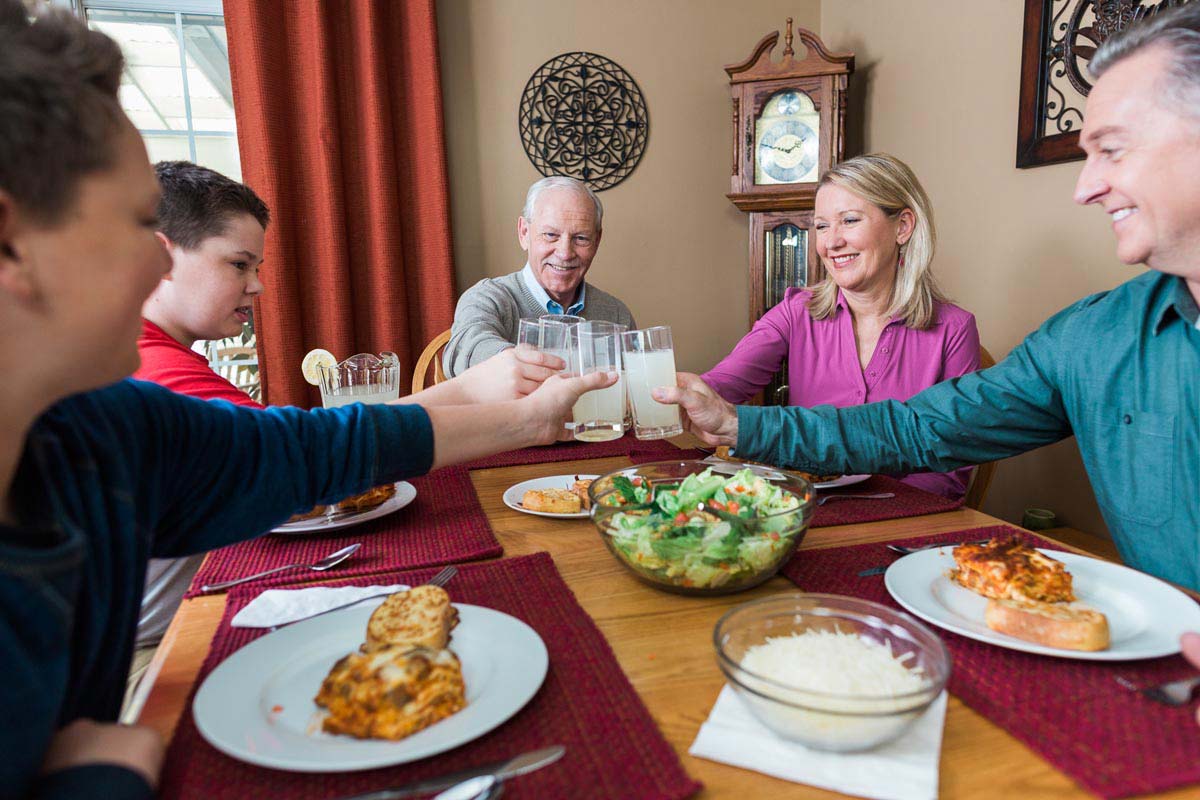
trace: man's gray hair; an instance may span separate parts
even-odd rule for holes
[[[563,176],[549,176],[541,179],[532,184],[528,190],[522,214],[526,221],[531,221],[538,196],[545,190],[562,188],[569,189],[587,197],[594,204],[595,212],[595,226],[597,232],[602,231],[603,206],[597,194],[585,183],[574,178]]]
[[[1147,90],[1160,92],[1171,106],[1191,116],[1200,116],[1200,0],[1169,8],[1159,6],[1162,10],[1140,20],[1104,42],[1098,49],[1089,65],[1090,72],[1097,79],[1115,64],[1150,47],[1159,46],[1168,47],[1172,55],[1162,87],[1147,88]]]

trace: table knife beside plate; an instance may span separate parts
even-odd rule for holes
[[[531,772],[558,761],[565,752],[565,747],[556,745],[485,765],[466,769],[398,787],[383,789],[341,798],[338,800],[401,800],[444,790],[471,778],[492,774],[500,780],[505,780]]]

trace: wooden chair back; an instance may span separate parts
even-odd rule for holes
[[[998,462],[992,461],[977,466],[974,471],[972,480],[968,488],[964,501],[964,506],[976,510],[980,510],[995,474]],[[980,369],[986,369],[996,364],[995,360],[987,350],[981,344],[980,349]]]
[[[435,385],[447,380],[442,361],[442,354],[451,337],[451,330],[446,330],[435,337],[426,347],[418,359],[413,374],[412,393],[420,392],[424,388],[427,375],[431,366],[433,367],[433,379],[430,385]]]

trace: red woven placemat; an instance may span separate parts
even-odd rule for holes
[[[506,452],[468,462],[464,466],[469,469],[476,469],[599,458],[617,456],[626,456],[635,451],[645,456],[656,456],[645,460],[664,460],[676,457],[681,449],[667,440],[639,440],[629,433],[617,439],[603,442],[588,442],[568,441],[545,446],[525,448]]]
[[[817,499],[842,494],[869,494],[889,492],[896,494],[893,498],[868,500],[864,499],[834,500],[816,508],[810,527],[824,527],[868,522],[937,513],[953,510],[961,506],[961,500],[953,500],[919,489],[887,476],[873,475],[864,482],[830,490],[819,490]]]
[[[417,489],[416,499],[405,508],[366,523],[325,534],[284,535],[270,534],[211,552],[195,576],[185,597],[203,594],[199,587],[289,564],[311,563],[351,543],[362,542],[362,548],[333,572],[287,571],[252,583],[259,587],[344,576],[364,575],[496,557],[503,552],[491,529],[465,467],[449,467],[410,481]]]
[[[463,566],[447,588],[456,601],[489,607],[521,619],[539,633],[549,650],[549,672],[537,695],[515,717],[488,734],[451,751],[410,764],[363,772],[328,774],[300,774],[254,767],[223,755],[206,743],[196,730],[189,701],[170,746],[164,768],[160,797],[215,800],[269,797],[284,800],[324,800],[429,778],[555,744],[565,745],[567,754],[558,763],[508,782],[505,798],[638,798],[670,800],[691,796],[701,785],[689,777],[620,668],[605,638],[576,600],[545,552],[521,557]],[[198,677],[196,687],[224,659],[265,632],[260,629],[229,628],[229,620],[258,593],[239,586],[228,595],[225,613]],[[419,584],[432,576],[434,569],[387,575],[387,583]],[[340,583],[368,583],[362,579]]]
[[[1184,677],[1194,672],[1180,656],[1132,662],[1091,662],[1034,655],[985,644],[935,628],[954,658],[949,690],[963,701],[1042,755],[1047,761],[1087,789],[1108,799],[1161,791],[1200,782],[1200,728],[1196,722],[1194,706],[1174,708],[1153,702],[1119,684],[1118,678],[1141,687]],[[887,592],[882,574],[859,578],[859,572],[894,558],[880,543],[800,551],[781,572],[806,591],[850,595],[899,608]],[[1057,549],[1062,547],[1003,525],[906,540],[907,544],[971,541],[1002,533],[1017,533],[1036,546]]]

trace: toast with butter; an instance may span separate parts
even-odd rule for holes
[[[432,650],[441,650],[447,646],[451,632],[458,622],[458,615],[451,603],[448,593],[439,586],[423,585],[388,596],[369,618],[363,651],[369,653],[387,646],[407,648],[421,647]]]

